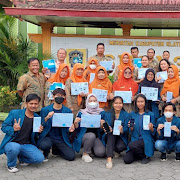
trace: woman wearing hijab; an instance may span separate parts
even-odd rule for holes
[[[179,88],[180,84],[179,73],[177,66],[173,65],[171,65],[170,67],[169,65],[168,72],[168,78],[164,83],[163,88],[161,92],[161,98],[164,103],[167,101],[167,92],[172,92],[172,96],[173,96],[171,100],[169,101],[173,104],[175,104],[176,108],[176,116],[180,117],[179,102],[180,104]]]
[[[93,88],[98,89],[106,90],[108,91],[107,98],[107,102],[99,102],[100,109],[101,108],[107,108],[109,107],[109,103],[108,100],[111,100],[112,86],[112,84],[108,77],[106,69],[102,66],[98,66],[96,69],[95,77],[92,83],[90,84],[89,89],[89,93],[92,93],[93,89]]]
[[[75,64],[73,68],[73,72],[71,76],[67,79],[65,87],[66,95],[66,102],[67,100],[66,106],[71,109],[74,114],[76,115],[79,110],[82,109],[85,99],[84,97],[87,96],[83,93],[82,93],[78,95],[71,95],[71,83],[76,83],[87,82],[85,78],[83,76],[84,70],[84,66],[82,64],[78,63],[76,64]]]
[[[52,102],[49,98],[48,96],[50,88],[50,85],[54,83],[54,82],[61,83],[64,85],[65,85],[67,79],[69,78],[70,74],[70,70],[68,65],[66,64],[60,64],[60,65],[56,73],[46,81],[45,88],[45,96],[44,105],[47,106],[51,104]]]
[[[97,59],[91,57],[88,62],[88,64],[87,68],[84,72],[83,75],[84,77],[87,81],[88,82],[90,83],[94,80],[95,74],[96,69],[99,64]]]
[[[121,57],[120,61],[120,65],[116,67],[114,75],[114,81],[115,81],[121,78],[123,73],[123,69],[128,66],[130,67],[133,72],[134,68],[134,67],[131,61],[131,59],[129,53],[126,53],[126,52],[122,54]]]
[[[138,85],[132,78],[132,69],[129,67],[124,67],[123,71],[122,72],[122,77],[113,84],[113,92],[116,91],[132,91],[132,102],[134,99],[134,97],[138,90]],[[133,110],[133,106],[132,103],[130,104],[124,104],[124,106],[123,106],[126,112],[127,111],[129,113]]]
[[[79,111],[74,123],[76,130],[76,131],[80,131],[81,137],[78,137],[81,139],[79,145],[78,144],[79,150],[83,145],[83,151],[82,160],[84,160],[86,162],[91,162],[94,160],[90,157],[90,153],[91,153],[93,149],[94,154],[98,157],[104,157],[105,155],[105,147],[102,142],[101,140],[102,136],[104,133],[102,129],[100,128],[90,128],[80,127],[81,117],[83,115],[101,115],[101,126],[102,128],[102,124],[106,121],[102,120],[103,119],[105,112],[102,108],[99,108],[99,104],[97,100],[97,97],[93,94],[89,94],[87,97],[86,104],[86,108]]]
[[[159,117],[159,111],[158,107],[160,96],[160,86],[155,80],[155,73],[153,69],[148,69],[145,74],[145,77],[141,84],[139,86],[138,93],[141,93],[141,88],[144,87],[149,87],[158,88],[158,97],[157,101],[148,100],[148,109],[154,113],[155,115],[155,119],[158,119]]]

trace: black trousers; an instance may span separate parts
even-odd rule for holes
[[[129,143],[129,149],[130,149],[126,154],[124,157],[124,162],[127,164],[129,164],[136,160],[145,158],[146,157],[144,151],[144,143],[143,139],[135,141]]]
[[[112,133],[108,133],[106,136],[107,142],[107,157],[113,157],[113,153],[114,151],[118,153],[119,153],[126,149],[126,145],[123,140],[122,140],[120,136],[113,135]]]

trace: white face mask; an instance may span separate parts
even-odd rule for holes
[[[164,112],[164,116],[167,118],[172,118],[174,114],[175,113],[171,112],[167,111],[169,112]]]
[[[92,69],[96,69],[97,66],[93,64],[91,64],[88,66]]]
[[[89,102],[88,104],[90,108],[94,109],[98,107],[98,103],[96,102]]]

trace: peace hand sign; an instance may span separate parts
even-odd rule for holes
[[[14,119],[14,126],[13,124],[14,131],[19,131],[21,129],[20,125],[21,119],[19,117],[18,123],[16,119]]]

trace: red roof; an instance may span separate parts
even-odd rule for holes
[[[120,11],[171,11],[180,11],[180,0],[48,0],[50,1],[44,0],[25,0],[27,1],[21,0],[13,0],[14,4],[18,7],[23,8],[39,8],[52,9],[56,9],[85,10],[100,10],[107,11],[111,10]]]

